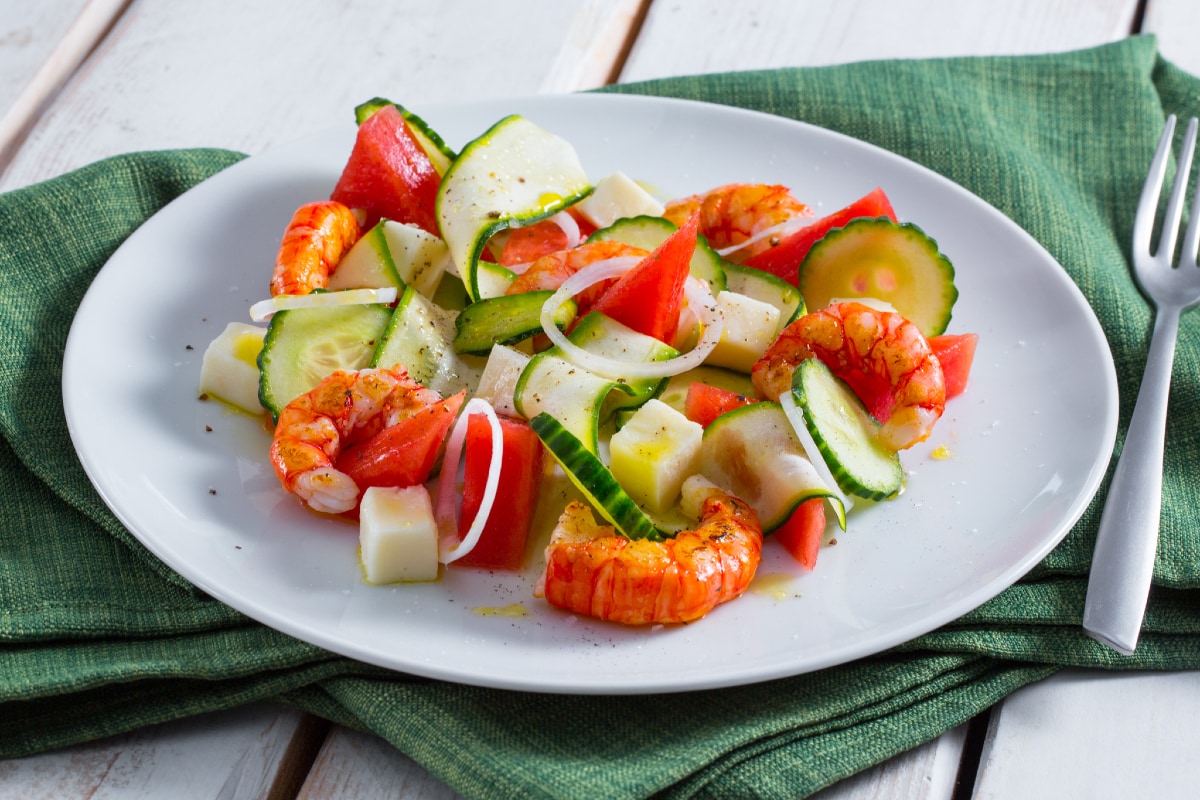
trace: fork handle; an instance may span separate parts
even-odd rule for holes
[[[1181,309],[1162,305],[1157,312],[1146,366],[1130,424],[1102,513],[1091,568],[1083,618],[1084,631],[1097,640],[1126,655],[1132,654],[1137,644],[1152,577],[1160,522],[1163,462],[1167,408],[1173,360]]]

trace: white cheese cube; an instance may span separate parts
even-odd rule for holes
[[[598,228],[604,228],[613,224],[618,219],[642,215],[661,216],[665,206],[622,172],[616,172],[597,182],[592,193],[577,204],[576,208],[582,216]]]
[[[651,399],[641,407],[611,439],[609,444],[610,466],[613,476],[633,499],[656,512],[662,513],[673,505],[685,480],[696,471],[695,464],[701,445],[703,428],[660,400]]]
[[[528,355],[506,345],[494,345],[484,366],[475,395],[489,402],[498,413],[515,418],[521,417],[514,404],[514,393],[517,381],[530,359]]]
[[[438,531],[429,494],[423,485],[402,488],[388,487],[369,487],[363,494],[360,509],[360,552],[365,581],[371,584],[384,584],[402,581],[431,581],[437,579],[439,570]]]
[[[723,317],[724,325],[720,341],[706,359],[705,363],[748,373],[765,350],[776,338],[780,312],[776,306],[734,292],[722,291],[715,298]]]
[[[260,373],[257,363],[258,355],[262,348],[266,330],[245,323],[231,322],[218,337],[209,344],[203,356],[199,384],[199,391],[216,397],[252,414],[260,414],[263,410],[258,397]]]

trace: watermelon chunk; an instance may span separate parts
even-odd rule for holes
[[[382,218],[417,226],[434,235],[439,235],[435,214],[435,204],[440,177],[428,155],[411,132],[398,109],[385,105],[359,126],[356,140],[348,161],[332,193],[331,198],[365,214],[364,229],[372,227]]]

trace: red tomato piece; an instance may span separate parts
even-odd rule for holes
[[[751,397],[729,390],[698,382],[692,382],[689,386],[685,401],[684,413],[687,418],[705,427],[722,414],[745,405],[757,402],[757,398]]]
[[[872,192],[841,209],[788,236],[777,245],[748,259],[744,265],[764,270],[788,282],[794,286],[798,284],[798,267],[812,245],[832,229],[845,226],[850,220],[861,217],[886,217],[896,222],[896,216],[890,202],[881,188],[876,188]]]
[[[364,442],[353,444],[343,450],[335,462],[335,467],[350,476],[362,491],[371,486],[405,487],[424,483],[428,479],[440,447],[465,399],[464,391],[443,400],[384,430]]]
[[[826,523],[823,498],[814,498],[800,503],[786,522],[772,533],[772,537],[781,543],[797,562],[810,571],[815,568],[818,554]]]
[[[354,147],[330,198],[355,209],[361,209],[366,214],[365,227],[369,228],[383,218],[418,226],[430,233],[440,236],[435,215],[435,203],[440,177],[429,157],[413,135],[400,112],[393,105],[383,107],[359,126]]]
[[[949,399],[962,393],[966,388],[978,339],[978,334],[946,334],[930,337],[928,341],[942,367],[946,390],[946,398]]]
[[[636,266],[605,291],[591,309],[605,314],[632,329],[670,344],[674,342],[684,298],[683,291],[696,243],[699,220],[698,212]]]
[[[526,422],[499,417],[503,433],[503,452],[501,461],[500,486],[493,508],[476,547],[456,562],[461,565],[493,569],[515,570],[520,568],[535,513],[544,471],[544,448],[538,437]],[[464,459],[465,479],[459,535],[464,536],[477,515],[482,501],[492,454],[491,427],[483,415],[473,414],[468,418]]]
[[[558,224],[549,220],[543,220],[532,225],[511,230],[499,258],[499,264],[506,266],[530,263],[544,256],[567,248],[568,236]]]

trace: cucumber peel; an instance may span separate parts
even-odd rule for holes
[[[382,107],[392,105],[398,110],[418,142],[426,152],[438,173],[444,175],[457,155],[434,130],[420,117],[410,111],[400,104],[378,96],[355,107],[356,123],[360,125]]]
[[[479,278],[480,258],[488,240],[497,232],[547,218],[585,197],[592,189],[574,148],[566,141],[518,115],[510,115],[500,120],[480,136],[467,144],[444,176],[437,193],[436,212],[439,228],[472,301],[495,295],[485,290]]]

